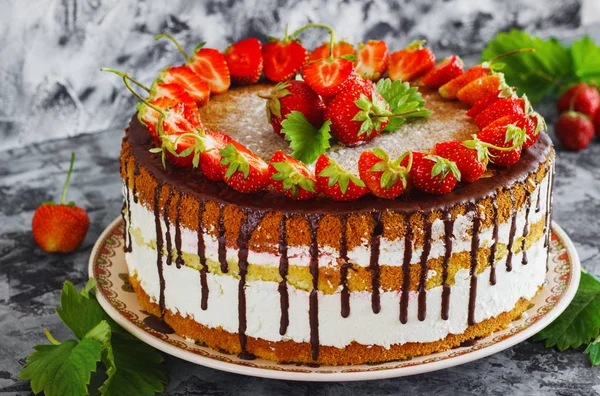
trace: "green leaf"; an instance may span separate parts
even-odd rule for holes
[[[319,129],[315,128],[306,118],[303,113],[296,111],[291,111],[282,122],[282,131],[285,135],[285,139],[290,142],[290,148],[293,150],[291,156],[306,164],[311,164],[330,147],[329,141],[331,137],[330,132],[330,120],[326,121]]]
[[[572,44],[571,52],[574,72],[579,81],[592,82],[596,83],[596,82],[600,81],[600,48],[591,40],[589,36],[586,36]]]
[[[33,348],[37,350],[27,358],[27,363],[19,375],[22,380],[31,380],[31,388],[34,393],[39,393],[43,391],[46,396],[69,396],[88,395],[88,385],[90,381],[92,372],[96,371],[96,365],[100,361],[103,345],[95,339],[85,338],[79,342],[70,339],[58,345],[39,345]]]
[[[424,108],[425,103],[420,93],[416,87],[411,87],[409,83],[398,80],[392,82],[389,78],[385,78],[378,81],[376,85],[376,89],[387,103],[391,106],[391,114],[402,114],[397,116],[391,117],[389,122],[384,131],[396,131],[405,123],[408,118],[421,118],[430,116],[430,111]]]
[[[562,45],[554,37],[544,41],[538,37],[531,37],[525,32],[514,29],[509,32],[502,32],[489,42],[482,54],[482,61],[489,60],[495,57],[520,48],[534,48],[536,52],[516,54],[502,58],[501,62],[505,65],[502,69],[508,84],[517,87],[520,93],[525,93],[529,98],[534,103],[553,90],[557,85],[573,78],[572,68],[573,64],[570,49]],[[495,63],[496,68],[499,63]]]
[[[561,352],[570,348],[577,348],[589,343],[599,335],[600,325],[600,282],[591,275],[582,271],[580,283],[576,294],[572,302],[562,314],[552,323],[533,337],[534,341],[544,341],[546,347],[557,347]],[[594,353],[597,346],[593,346]]]
[[[590,361],[593,367],[594,366],[600,365],[600,336],[593,341],[593,342],[588,345],[584,352],[584,353],[589,355]]]

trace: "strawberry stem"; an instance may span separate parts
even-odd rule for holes
[[[569,103],[569,111],[574,111],[574,109],[576,101],[581,93],[587,88],[585,85],[582,85],[576,90]]]
[[[330,37],[330,59],[333,59],[334,49],[335,37],[335,33],[332,27],[328,26],[329,25],[315,23],[311,23],[304,26],[295,31],[292,35],[293,37],[297,37],[300,33],[307,29],[312,28],[321,28],[326,29],[329,31]]]
[[[53,337],[49,330],[49,329],[45,328],[43,332],[46,336],[50,343],[54,345],[61,345],[61,342],[60,342]]]
[[[488,61],[490,64],[496,61],[505,57],[520,53],[526,53],[535,52],[535,48],[522,48],[514,50],[504,53],[492,58]]]
[[[61,205],[65,205],[66,194],[69,183],[73,168],[75,157],[75,151],[73,151],[71,155],[70,165],[68,171],[66,180],[64,185],[63,188],[61,199]]]
[[[174,43],[176,47],[184,57],[188,63],[194,62],[194,58],[190,57],[174,37],[166,33],[162,33],[164,34],[160,34],[155,37],[155,40],[158,40],[162,38],[166,38]]]
[[[164,112],[164,110],[152,104],[145,99],[140,96],[130,85],[128,80],[132,78],[126,73],[125,73],[123,77],[123,79],[124,83],[130,92],[140,101],[149,107],[158,112],[161,116],[165,118],[167,117],[167,113]]]
[[[388,118],[400,116],[403,116],[415,113],[422,111],[422,108],[417,108],[409,111],[397,113],[387,114],[373,114],[369,117],[374,118]]]
[[[152,90],[127,74],[111,68],[102,68],[99,70],[109,72],[116,74],[121,77],[126,78],[127,78],[135,84],[146,91],[149,92]]]

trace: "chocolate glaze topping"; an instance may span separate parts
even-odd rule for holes
[[[412,257],[412,227],[410,223],[410,214],[405,215],[405,222],[406,228],[404,241],[405,245],[402,269],[403,269],[403,281],[400,302],[400,310],[399,319],[402,324],[406,324],[408,320],[408,305],[409,299],[410,277],[410,264]]]
[[[420,260],[421,271],[420,272],[420,279],[418,289],[418,321],[424,321],[426,316],[426,285],[428,266],[428,261],[431,248],[432,224],[427,215],[424,218],[424,242],[423,249]]]
[[[347,253],[347,216],[341,216],[341,237],[339,254],[341,262],[340,271],[340,276],[342,288],[341,295],[341,316],[346,319],[350,314],[350,294],[347,283],[348,271],[351,266],[348,260]],[[373,290],[372,296],[376,293]]]
[[[279,269],[279,273],[282,279],[279,284],[278,289],[280,296],[280,307],[281,311],[280,324],[280,335],[285,335],[289,324],[289,298],[287,284],[287,278],[289,266],[287,244],[287,239],[286,225],[287,217],[284,213],[280,221],[280,230],[278,246],[278,251],[280,256]]]
[[[218,232],[218,238],[217,236],[218,244],[218,259],[220,264],[220,268],[223,273],[228,273],[228,264],[226,254],[226,240],[225,236],[224,215],[224,209],[225,205],[221,202],[219,205]]]
[[[125,202],[123,203],[122,214],[125,226],[126,235],[124,248],[124,252],[132,252],[132,238],[130,230],[131,226],[131,208],[130,195],[128,190],[127,192]],[[125,185],[128,186],[129,184],[128,166],[128,162],[126,162],[125,169]],[[125,221],[125,208],[127,208],[127,221]],[[135,184],[135,177],[134,182]]]
[[[375,314],[379,313],[381,309],[380,300],[380,267],[379,263],[380,249],[380,241],[383,230],[383,225],[381,219],[382,213],[380,210],[372,213],[374,224],[371,240],[370,263],[368,268],[371,272],[372,286],[372,294],[371,298],[372,310]]]
[[[445,252],[442,267],[442,284],[443,286],[442,295],[441,316],[443,320],[448,320],[450,292],[450,287],[447,283],[449,262],[452,255],[453,245],[452,239],[453,237],[454,222],[452,218],[452,214],[448,208],[443,214],[443,218],[445,231]]]
[[[495,196],[492,201],[493,211],[493,242],[490,251],[489,259],[490,273],[489,283],[492,285],[496,285],[496,271],[495,264],[497,248],[499,237],[498,205]]]
[[[206,261],[206,252],[204,240],[203,218],[204,208],[204,203],[200,203],[200,206],[198,212],[197,252],[199,257],[200,266],[201,296],[201,309],[206,311],[207,307],[209,291],[207,281],[207,277],[208,267]]]
[[[161,227],[160,214],[160,198],[163,186],[162,184],[158,184],[156,188],[154,198],[154,204],[153,204],[155,224],[156,236],[157,265],[157,267],[159,278],[159,286],[160,290],[159,295],[159,305],[161,313],[163,313],[165,308],[164,298],[165,284],[163,269],[162,255],[163,249],[163,239]]]
[[[182,198],[183,194],[179,194],[176,205],[177,210],[176,214],[175,225],[175,245],[177,257],[176,258],[176,266],[178,269],[185,264],[184,262],[182,250],[182,243],[180,221],[181,212],[180,210]]]
[[[136,160],[135,162],[134,167],[133,190],[132,188],[133,201],[136,203],[138,203],[137,191],[137,184],[135,180],[135,176],[139,176],[140,172],[139,168],[139,164]]]
[[[528,265],[528,260],[526,248],[526,238],[530,232],[529,227],[529,217],[531,205],[531,194],[527,193],[526,207],[525,220],[524,226],[522,234],[523,239],[522,242],[522,265]]]
[[[319,248],[317,238],[317,232],[321,215],[310,214],[308,218],[310,226],[311,241],[310,250],[310,262],[309,266],[312,277],[312,288],[309,299],[309,313],[310,335],[310,339],[312,350],[312,359],[317,361],[319,353],[319,329],[318,306],[318,290],[319,270],[318,266]]]
[[[163,215],[166,231],[165,237],[166,241],[166,248],[167,252],[166,259],[166,264],[171,266],[172,262],[172,244],[170,228],[169,214],[171,201],[173,196],[174,190],[173,188],[169,188],[169,192],[168,197],[163,210]]]
[[[471,325],[475,324],[474,314],[475,312],[475,307],[477,292],[477,276],[476,271],[478,259],[479,239],[479,233],[481,222],[481,220],[476,203],[469,203],[470,209],[473,213],[473,225],[472,234],[471,255],[470,278],[470,287],[468,313],[468,324]]]
[[[517,211],[515,207],[515,199],[513,193],[511,189],[510,195],[512,210],[511,224],[508,243],[507,247],[508,251],[506,261],[506,271],[508,272],[512,271],[512,262],[513,252],[512,250],[514,242],[514,239],[516,231]]]

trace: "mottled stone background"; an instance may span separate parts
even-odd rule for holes
[[[230,42],[249,36],[265,39],[267,35],[282,35],[286,23],[294,29],[310,21],[328,23],[336,28],[338,35],[355,43],[370,38],[387,40],[392,50],[400,49],[414,39],[427,39],[440,58],[450,52],[478,57],[485,43],[499,31],[517,27],[537,34],[569,37],[578,32],[582,21],[600,13],[593,11],[599,0],[509,0],[505,1],[487,0],[406,0],[402,1],[286,0],[135,1],[127,0],[0,0],[0,150],[21,146],[34,142],[103,130],[124,125],[134,103],[117,78],[98,71],[104,65],[128,71],[146,82],[152,81],[163,67],[182,61],[179,53],[168,42],[156,43],[154,36],[163,32],[174,34],[190,50],[201,41],[223,50]],[[305,42],[310,48],[325,38],[324,32],[306,36]]]

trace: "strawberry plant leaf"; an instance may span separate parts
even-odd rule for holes
[[[396,131],[405,123],[408,118],[420,118],[430,116],[430,111],[424,108],[425,102],[420,93],[416,87],[411,87],[409,83],[398,80],[392,82],[389,78],[385,78],[378,81],[376,85],[376,89],[383,98],[390,106],[390,113],[397,115],[390,118],[389,122],[384,131]]]
[[[290,148],[293,150],[291,156],[306,164],[311,164],[330,147],[329,141],[331,137],[330,132],[330,121],[326,121],[319,129],[315,128],[306,118],[303,113],[296,111],[291,111],[282,122],[282,131],[285,135],[285,139],[290,142]]]
[[[594,366],[600,365],[600,336],[593,341],[593,342],[588,345],[584,352],[584,353],[589,355],[590,361],[593,367]]]
[[[596,83],[600,81],[600,47],[597,46],[589,36],[586,36],[581,39],[574,42],[572,46],[571,51],[574,72],[579,81],[583,81],[592,83]]]

